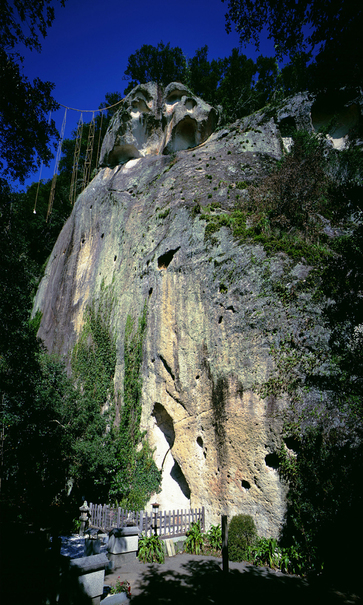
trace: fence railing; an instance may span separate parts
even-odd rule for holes
[[[120,528],[129,525],[136,524],[145,535],[152,535],[155,531],[155,527],[158,536],[167,538],[169,537],[185,535],[190,528],[192,523],[199,521],[203,532],[205,528],[205,511],[204,507],[197,509],[165,511],[150,512],[144,511],[134,512],[106,505],[96,504],[90,503],[90,518],[89,520],[90,526],[104,530],[109,531],[114,528]]]

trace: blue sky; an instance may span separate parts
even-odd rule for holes
[[[181,47],[187,57],[192,57],[197,49],[205,45],[209,46],[209,59],[228,56],[239,43],[237,32],[226,34],[224,17],[228,5],[218,0],[195,0],[191,2],[164,0],[138,0],[126,2],[122,0],[67,0],[64,8],[55,3],[55,20],[42,44],[42,53],[20,49],[25,59],[23,73],[31,80],[37,77],[44,81],[52,81],[55,85],[53,95],[59,103],[81,109],[97,109],[107,92],[123,91],[127,84],[123,77],[129,55],[135,52],[144,44],[157,45],[160,41]],[[265,41],[257,54],[253,48],[241,49],[245,54],[255,59],[258,54],[273,55],[273,45]],[[65,136],[70,137],[79,116],[76,112],[68,112]],[[42,178],[52,178],[55,162],[48,169],[43,167]],[[54,117],[60,131],[64,111],[60,109]],[[38,175],[34,175],[26,184],[38,179]]]

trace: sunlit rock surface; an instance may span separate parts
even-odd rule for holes
[[[201,99],[195,96],[183,85],[179,83],[171,83],[165,88],[155,83],[141,84],[130,92],[113,118],[108,129],[101,148],[100,163],[105,166],[113,166],[123,164],[131,159],[148,155],[167,154],[194,147],[205,141],[212,133],[217,125],[218,117],[217,111]]]
[[[99,298],[102,282],[114,292],[112,327],[117,339],[116,390],[122,391],[124,369],[123,348],[127,314],[138,319],[147,300],[147,326],[143,361],[142,422],[155,453],[155,460],[163,472],[162,492],[156,497],[164,510],[205,506],[207,523],[218,523],[222,514],[252,514],[260,534],[277,536],[284,519],[286,486],[281,483],[277,468],[277,451],[282,442],[282,413],[286,402],[271,395],[263,400],[259,389],[274,366],[270,347],[300,328],[306,314],[317,316],[319,309],[299,287],[310,269],[280,254],[268,257],[261,245],[236,241],[227,226],[208,236],[203,210],[208,207],[210,214],[228,213],[245,193],[245,185],[267,174],[284,153],[284,139],[290,135],[291,127],[314,129],[311,115],[313,100],[304,95],[269,113],[261,111],[209,136],[215,111],[188,94],[184,86],[173,84],[161,91],[155,84],[136,88],[127,98],[127,117],[117,113],[107,133],[102,150],[103,168],[80,196],[58,239],[37,294],[34,308],[43,312],[39,333],[49,350],[67,356],[76,342],[82,328],[86,306]],[[282,302],[275,291],[282,278],[297,292],[295,301]],[[190,127],[195,111],[201,116]],[[176,151],[176,156],[165,155],[165,151]]]

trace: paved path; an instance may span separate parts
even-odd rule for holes
[[[137,559],[133,562],[126,563],[119,569],[106,576],[104,585],[114,585],[118,576],[122,580],[127,580],[131,583],[132,594],[131,605],[150,605],[154,604],[167,605],[230,605],[238,604],[249,605],[325,605],[362,604],[357,595],[348,595],[318,583],[308,585],[306,580],[277,572],[268,568],[255,567],[247,563],[229,563],[229,574],[224,574],[222,570],[222,560],[214,557],[180,554],[166,559],[164,564],[142,564]]]

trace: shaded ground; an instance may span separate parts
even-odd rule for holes
[[[246,563],[230,563],[230,570],[228,574],[222,573],[222,560],[213,557],[197,556],[183,554],[166,559],[165,565],[153,564],[145,565],[137,561],[125,564],[122,568],[105,577],[105,584],[114,585],[118,576],[131,583],[132,593],[132,604],[137,605],[163,604],[184,605],[235,604],[239,603],[256,605],[270,603],[279,603],[279,605],[320,605],[361,603],[361,599],[356,595],[334,590],[321,581],[309,584],[306,580],[264,568],[255,567]]]
[[[358,596],[343,589],[337,590],[343,584],[336,582],[334,590],[322,581],[312,583],[298,577],[290,576],[265,568],[260,568],[244,563],[230,563],[230,570],[228,574],[223,574],[221,558],[181,554],[174,557],[167,558],[164,564],[144,565],[137,560],[124,564],[119,570],[105,576],[105,585],[114,585],[118,576],[130,582],[132,589],[132,598],[131,605],[213,605],[232,605],[236,604],[251,605],[270,605],[276,603],[280,605],[346,605],[350,604],[361,605],[362,601]],[[41,540],[35,535],[18,535],[14,531],[1,533],[0,590],[0,605],[56,605],[59,591],[59,577],[60,567],[58,558],[53,554],[45,538]],[[81,594],[75,605],[90,605],[89,600]],[[356,578],[362,578],[361,569],[356,569]],[[102,602],[107,605],[107,600]]]

